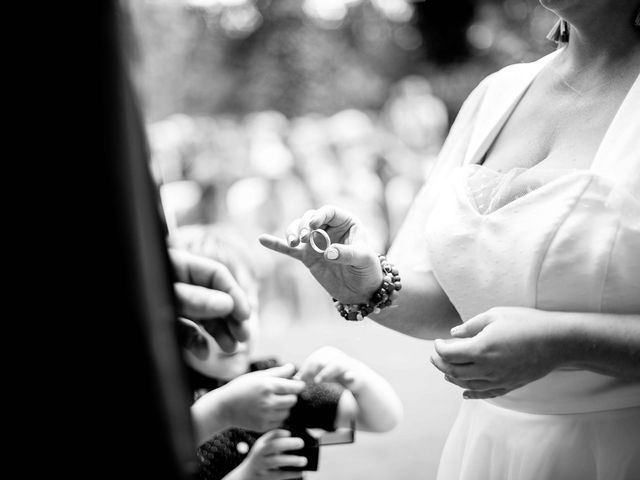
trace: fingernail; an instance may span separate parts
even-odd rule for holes
[[[309,233],[309,229],[305,227],[300,230],[300,236],[301,238],[306,237]]]
[[[336,260],[340,255],[340,254],[337,249],[333,247],[329,247],[328,249],[327,247],[327,258],[330,260]]]
[[[457,326],[452,328],[451,327],[450,333],[453,334],[454,334],[459,331],[459,327]]]
[[[297,238],[295,235],[291,234],[287,236],[287,241],[289,245],[290,246],[292,247],[296,245],[297,243]]]
[[[299,466],[306,466],[307,464],[307,458],[305,457],[300,457],[299,464]]]

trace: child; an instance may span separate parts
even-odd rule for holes
[[[395,427],[402,415],[402,403],[386,380],[361,362],[332,347],[323,347],[305,358],[298,373],[292,364],[280,365],[273,359],[250,362],[251,345],[257,334],[257,299],[258,289],[255,272],[240,239],[214,226],[192,225],[177,229],[170,240],[172,246],[214,259],[226,265],[250,298],[253,313],[249,320],[250,340],[239,344],[235,352],[230,354],[222,351],[207,330],[207,325],[182,320],[183,330],[181,339],[196,401],[192,407],[197,438],[202,479],[249,480],[256,478],[284,480],[300,478],[300,472],[281,470],[281,467],[304,467],[308,459],[291,451],[304,447],[303,439],[291,435],[289,430],[280,428],[285,420],[288,425],[302,424],[307,427],[331,431],[341,427],[353,427],[354,421],[357,429],[383,433]]]

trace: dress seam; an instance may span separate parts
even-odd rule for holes
[[[579,201],[593,181],[593,176],[589,176],[589,180],[585,185],[581,192],[577,195],[573,203],[557,226],[552,235],[550,235],[549,239],[541,255],[537,268],[537,275],[535,285],[534,306],[538,306],[539,292],[540,278],[542,270],[542,265],[545,260],[553,242],[556,238],[562,226],[571,213],[574,211]]]

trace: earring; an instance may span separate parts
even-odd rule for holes
[[[569,23],[562,19],[558,19],[548,34],[547,34],[546,38],[558,44],[563,43],[567,43],[569,40]]]
[[[563,43],[567,43],[569,40],[569,24],[565,20],[561,20],[560,27],[560,42]]]

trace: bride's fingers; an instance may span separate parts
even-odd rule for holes
[[[309,243],[309,236],[312,229],[309,224],[310,220],[315,216],[317,210],[307,210],[303,215],[300,220],[298,228],[298,233],[300,241],[304,243]]]
[[[470,390],[465,390],[463,393],[463,397],[466,399],[483,399],[494,398],[498,396],[501,396],[509,392],[509,390],[504,388],[500,389],[495,389],[482,391]]]
[[[298,260],[302,259],[302,251],[294,247],[290,247],[285,241],[278,237],[272,235],[266,234],[262,234],[257,238],[261,245],[272,250],[286,255]]]
[[[292,247],[296,247],[300,242],[299,232],[300,224],[300,219],[295,219],[288,225],[286,231],[285,236],[288,246]]]
[[[347,229],[353,224],[357,222],[354,216],[343,210],[332,205],[325,205],[314,211],[316,212],[309,218],[309,228],[314,229],[321,228],[325,225],[336,228],[343,227]]]

